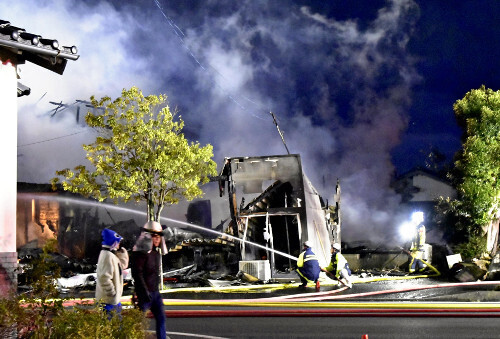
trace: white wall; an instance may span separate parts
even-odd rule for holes
[[[16,252],[16,204],[17,182],[17,82],[16,63],[15,56],[4,51],[0,51],[0,112],[1,116],[0,131],[0,145],[2,145],[0,182],[0,252]]]
[[[449,185],[443,182],[424,175],[417,175],[413,177],[413,186],[417,187],[421,190],[419,192],[414,194],[411,200],[412,202],[421,201],[431,201],[441,196],[446,197],[455,198],[456,194],[455,190]]]

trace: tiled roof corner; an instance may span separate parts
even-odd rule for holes
[[[64,71],[67,60],[77,60],[79,57],[76,46],[60,46],[59,42],[55,39],[44,38],[40,35],[28,32],[22,28],[14,26],[8,21],[0,19],[0,48],[6,48],[11,50],[17,54],[20,62],[29,61],[60,74]]]

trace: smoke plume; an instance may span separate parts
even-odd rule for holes
[[[88,100],[91,95],[117,97],[122,89],[137,85],[146,94],[167,94],[171,107],[177,107],[186,125],[186,135],[195,140],[214,145],[215,162],[222,166],[224,156],[283,155],[286,151],[270,113],[274,112],[290,153],[301,155],[304,170],[320,193],[331,202],[338,177],[342,186],[343,240],[350,241],[368,237],[382,241],[397,222],[398,198],[388,186],[394,170],[390,155],[407,126],[407,111],[411,102],[412,88],[420,79],[415,69],[413,57],[406,49],[420,12],[413,0],[394,0],[385,2],[367,18],[335,18],[335,13],[327,13],[318,8],[301,5],[302,1],[260,1],[250,0],[234,2],[206,1],[138,1],[128,4],[118,1],[92,1],[33,0],[0,5],[1,18],[44,37],[58,39],[61,44],[78,46],[80,57],[78,61],[69,61],[65,73],[61,76],[29,63],[20,66],[20,81],[32,89],[31,96],[19,98],[18,159],[18,181],[47,183],[57,170],[85,163],[81,144],[91,142],[96,136],[75,120],[76,100]],[[56,105],[50,102],[67,104],[66,109],[55,111]]]

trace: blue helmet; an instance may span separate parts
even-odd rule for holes
[[[104,228],[102,232],[102,245],[111,246],[116,242],[120,242],[123,238],[117,233],[107,228]]]

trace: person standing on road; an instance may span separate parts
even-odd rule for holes
[[[131,257],[131,264],[132,276],[134,280],[135,292],[137,296],[139,308],[145,313],[149,308],[155,317],[156,325],[156,333],[158,339],[166,339],[166,318],[162,298],[159,287],[161,282],[161,269],[162,255],[166,254],[167,250],[163,236],[162,228],[161,224],[155,221],[148,221],[142,229],[141,233],[134,246]]]
[[[333,243],[331,247],[331,254],[332,252],[331,260],[329,264],[326,268],[321,268],[322,271],[327,273],[327,275],[331,275],[337,280],[338,280],[347,287],[352,288],[352,283],[350,279],[351,271],[347,261],[344,256],[340,252],[342,246],[338,243]]]
[[[300,253],[299,257],[297,261],[297,272],[302,283],[300,286],[301,288],[305,288],[308,282],[312,282],[315,283],[316,291],[319,291],[320,289],[319,277],[321,270],[318,259],[312,250],[310,241],[306,241],[303,246],[304,252]]]
[[[417,228],[411,244],[410,251],[410,255],[409,272],[411,273],[425,271],[426,266],[422,260],[423,259],[423,255],[426,238],[426,232],[424,224],[420,224]]]
[[[117,233],[107,228],[102,231],[102,248],[98,259],[96,275],[96,301],[102,304],[110,319],[114,311],[119,316],[122,310],[121,299],[123,291],[123,271],[128,267],[129,257],[125,248],[120,248],[120,244],[122,237]]]

